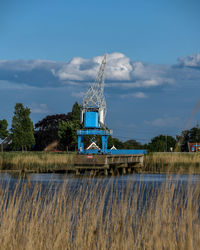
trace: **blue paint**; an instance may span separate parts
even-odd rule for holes
[[[98,119],[98,112],[85,112],[84,117],[84,127],[87,128],[99,128]]]
[[[109,153],[108,149],[107,148],[108,139],[111,134],[111,132],[106,130],[94,129],[87,129],[85,130],[79,130],[77,131],[78,137],[78,147],[79,153],[84,154],[90,154],[88,153],[95,154],[105,154]],[[100,150],[85,150],[84,147],[84,136],[86,135],[101,135],[102,141],[102,149]]]
[[[89,129],[85,130],[78,130],[77,133],[79,135],[106,135],[110,136],[112,133],[112,131],[102,130],[92,129]]]
[[[125,149],[121,149],[123,150],[109,150],[109,151],[112,155],[123,154],[127,155],[130,154],[146,154],[147,152],[148,151],[141,149],[143,150],[134,150],[136,149],[131,150]]]
[[[122,155],[142,154],[146,154],[148,152],[145,150],[134,150],[136,149],[130,150],[126,149],[118,150],[112,150],[107,148],[108,139],[109,137],[112,133],[112,131],[97,129],[82,129],[84,130],[79,130],[77,131],[78,139],[78,149],[80,154],[101,154]],[[100,135],[102,138],[102,148],[101,150],[93,149],[88,150],[84,149],[84,136],[87,135]],[[96,113],[94,112],[87,112],[90,113]]]
[[[86,154],[102,154],[119,155],[126,155],[145,154],[148,152],[145,150],[128,150],[124,149],[120,150],[115,150],[105,149],[105,147],[103,152],[103,147],[102,150],[95,149],[85,150],[79,153]]]

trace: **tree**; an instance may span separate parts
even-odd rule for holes
[[[68,112],[67,114],[59,114],[48,116],[47,116],[43,119],[34,125],[36,130],[35,133],[36,144],[35,147],[36,150],[42,150],[47,147],[47,146],[53,142],[57,141],[59,143],[58,146],[59,149],[66,149],[66,145],[70,149],[75,148],[75,144],[73,143],[77,143],[77,140],[74,134],[75,130],[80,128],[80,107],[77,102],[73,105],[72,110],[72,112]]]
[[[119,139],[118,139],[111,136],[108,138],[108,148],[112,148],[110,147],[115,146],[117,150],[118,149],[123,149],[124,147],[123,141],[122,143]]]
[[[124,141],[124,148],[127,149],[139,149],[143,148],[141,144],[135,140],[133,139],[129,140],[128,139],[125,143]]]
[[[59,141],[58,130],[59,125],[62,121],[66,121],[69,120],[70,115],[62,114],[57,114],[55,115],[47,116],[43,119],[37,123],[35,125],[36,130],[35,133],[35,138],[36,142],[35,149],[38,150],[42,150],[48,146],[50,144],[55,141]]]
[[[4,119],[2,120],[0,120],[0,138],[3,140],[7,137],[9,133],[7,129],[8,125],[7,121]]]
[[[64,148],[68,147],[69,150],[73,150],[76,149],[78,141],[77,141],[78,139],[77,134],[77,130],[81,128],[80,122],[77,120],[73,121],[69,121],[70,120],[66,121],[62,121],[59,125],[58,130],[58,137],[59,135],[60,142]]]
[[[12,125],[11,129],[12,135],[11,133],[12,141],[12,147],[15,151],[16,150],[22,149],[22,151],[25,150],[30,149],[35,143],[34,135],[34,131],[33,124],[30,118],[30,109],[26,107],[26,109],[21,103],[17,103],[15,106],[14,115],[12,121]]]
[[[200,128],[198,127],[194,127],[190,129],[189,132],[189,141],[192,142],[200,142]]]
[[[150,152],[167,152],[165,151],[169,152],[171,147],[174,148],[176,144],[176,139],[174,137],[166,135],[161,135],[154,137],[148,145],[147,148]]]
[[[200,128],[197,126],[190,129],[191,130],[186,130],[182,131],[181,135],[176,137],[178,138],[177,139],[179,148],[177,150],[178,152],[179,150],[184,152],[189,150],[188,147],[188,142],[194,143],[196,142],[200,142]]]
[[[78,121],[80,124],[80,120],[81,108],[77,102],[75,102],[72,108],[71,116],[70,120],[73,121]]]
[[[59,141],[61,146],[65,149],[68,148],[69,150],[73,150],[77,148],[78,140],[77,134],[77,130],[81,129],[82,127],[80,123],[80,118],[81,108],[77,102],[75,102],[72,108],[72,112],[69,112],[68,115],[69,119],[60,123],[59,122],[58,131]]]
[[[177,143],[175,150],[177,152],[181,151],[183,152],[187,152],[188,150],[188,143],[190,139],[190,131],[188,130],[184,130],[183,132],[182,130],[181,136],[178,135],[177,137],[176,135]]]

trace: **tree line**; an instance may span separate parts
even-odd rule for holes
[[[39,151],[47,149],[53,142],[54,147],[56,146],[57,150],[68,151],[73,151],[77,149],[77,130],[82,128],[80,121],[80,116],[81,108],[77,102],[72,106],[72,111],[65,114],[61,114],[49,115],[37,122],[34,126],[30,116],[31,112],[28,107],[24,107],[22,103],[17,103],[14,109],[14,113],[10,130],[8,130],[8,122],[4,119],[0,121],[0,139],[3,140],[8,137],[11,143],[8,146],[7,150],[20,150],[24,151],[31,150]],[[188,151],[188,142],[200,142],[200,128],[197,126],[183,132],[175,138],[171,136],[162,134],[152,138],[150,142],[146,144],[142,144],[133,139],[123,142],[117,138],[110,136],[108,140],[108,148],[110,148],[114,145],[118,149],[146,149],[151,152],[168,152],[178,148],[178,151]],[[85,139],[85,144],[89,145],[94,138],[88,135]],[[101,140],[99,136],[98,135],[95,139],[97,143],[101,148]]]

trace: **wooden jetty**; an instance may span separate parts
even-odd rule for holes
[[[108,155],[110,154],[104,155],[92,155],[78,154],[74,156],[74,169],[78,175],[81,172],[89,171],[92,173],[97,173],[102,172],[106,175],[111,174],[123,174],[130,173],[133,171],[139,169],[137,168],[142,168],[143,164],[144,154],[116,155]]]

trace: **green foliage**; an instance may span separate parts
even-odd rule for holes
[[[177,140],[177,142],[176,151],[179,152],[179,151],[186,152],[188,151],[188,142],[190,141],[189,130],[184,130],[183,132],[182,130],[181,136],[176,136]]]
[[[0,120],[0,137],[2,140],[6,138],[7,137],[9,133],[7,129],[8,125],[7,121],[4,119],[2,120]]]
[[[26,150],[31,148],[35,143],[34,135],[34,131],[33,124],[30,118],[30,109],[26,107],[26,109],[21,103],[17,103],[15,106],[14,115],[12,121],[12,126],[11,130],[12,134],[11,133],[12,139],[12,148],[15,150],[20,150],[18,149]]]
[[[182,151],[188,151],[188,142],[194,143],[195,142],[200,142],[200,129],[197,125],[197,127],[194,127],[189,130],[186,130],[182,131],[181,136],[177,136],[177,140],[180,145],[181,152]]]
[[[127,149],[140,149],[144,147],[140,144],[140,143],[133,139],[132,139],[130,140],[129,140],[125,142],[124,143],[124,148]]]
[[[174,137],[165,135],[161,135],[154,137],[148,145],[147,148],[150,152],[167,152],[165,151],[169,152],[171,147],[174,149],[176,144],[176,141]]]
[[[71,117],[71,119],[69,120],[74,121],[78,121],[80,124],[80,117],[81,109],[78,103],[76,102],[75,102],[72,108]]]
[[[112,148],[110,147],[115,146],[117,150],[118,149],[123,149],[124,147],[123,141],[122,143],[119,139],[118,139],[111,136],[108,138],[108,148]]]
[[[189,137],[189,141],[192,142],[200,142],[200,128],[198,127],[194,127],[190,129],[189,132],[189,136],[188,134]]]
[[[59,142],[62,148],[66,149],[67,147],[69,150],[73,150],[77,148],[78,140],[77,134],[77,130],[81,128],[80,121],[80,117],[81,109],[78,103],[76,102],[75,102],[72,108],[72,112],[70,113],[68,113],[69,120],[63,121],[60,122],[58,126],[58,132]]]
[[[117,150],[118,149],[140,149],[145,148],[140,143],[133,139],[131,139],[127,141],[123,142],[116,138],[114,138],[110,136],[108,140],[108,148],[112,148],[110,147],[115,146]]]
[[[43,119],[37,123],[35,125],[36,131],[35,135],[36,141],[36,145],[35,149],[38,150],[42,150],[50,144],[55,141],[59,142],[58,148],[64,150],[67,148],[71,150],[77,147],[77,129],[80,129],[80,107],[77,102],[73,105],[72,112],[65,114],[54,114],[56,115],[47,116]]]
[[[36,144],[35,149],[38,150],[43,150],[50,144],[55,141],[59,141],[58,132],[58,127],[61,122],[69,120],[70,115],[62,114],[57,114],[55,115],[47,116],[37,123],[35,125],[36,130],[35,134]],[[60,147],[62,150],[62,146],[59,145],[59,149]]]
[[[77,147],[78,139],[77,134],[77,130],[80,129],[81,126],[79,121],[75,120],[76,121],[62,121],[59,123],[58,130],[58,135],[61,143],[64,148],[68,147],[69,150],[73,150]]]

